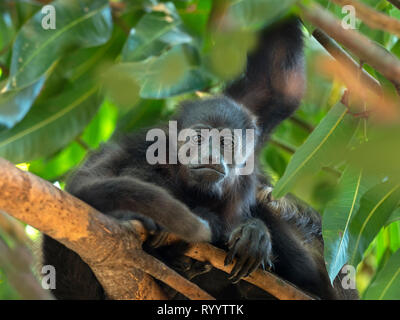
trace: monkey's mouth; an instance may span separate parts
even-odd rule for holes
[[[227,173],[226,173],[225,169],[222,165],[214,164],[210,164],[206,165],[198,165],[190,167],[190,173],[191,179],[197,183],[202,184],[207,183],[205,184],[215,183],[224,179]]]

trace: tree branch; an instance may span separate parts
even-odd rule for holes
[[[400,21],[375,10],[372,8],[362,3],[357,0],[331,0],[335,3],[343,7],[345,5],[350,5],[355,8],[357,17],[363,21],[367,25],[372,28],[377,29],[383,30],[396,35],[400,37]]]
[[[47,234],[80,255],[83,260],[89,265],[104,288],[109,298],[114,299],[166,299],[165,294],[147,273],[160,280],[191,299],[212,299],[212,297],[153,257],[145,253],[141,248],[142,243],[139,236],[133,230],[132,224],[121,223],[102,214],[81,201],[55,187],[50,183],[39,178],[28,172],[21,171],[8,161],[0,158],[0,210],[5,212]]]
[[[350,29],[345,29],[341,26],[341,22],[337,19],[329,12],[325,10],[319,5],[313,2],[311,5],[306,7],[300,4],[299,4],[304,18],[325,32],[334,39],[346,47],[364,62],[369,64],[386,77],[396,83],[400,83],[400,61],[394,56],[380,47],[358,32]]]
[[[159,287],[148,274],[165,283],[169,286],[191,299],[214,299],[197,286],[181,276],[160,261],[145,253],[140,247],[147,236],[147,232],[138,221],[119,223],[116,219],[111,219],[97,211],[82,201],[55,187],[50,183],[28,172],[21,171],[8,161],[0,158],[0,210],[5,212],[29,224],[60,242],[80,255],[85,262],[89,265],[104,288],[109,298],[114,299],[166,299],[165,295]],[[312,298],[287,282],[268,272],[258,270],[245,280],[267,291],[281,299],[310,299]],[[208,244],[191,245],[187,255],[201,261],[207,260],[215,267],[226,272],[230,272],[232,266],[225,267],[223,263],[226,253]]]

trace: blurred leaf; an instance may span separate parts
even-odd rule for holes
[[[302,176],[318,171],[323,166],[327,166],[342,158],[346,150],[346,145],[351,138],[355,131],[357,120],[347,114],[347,108],[341,104],[338,104],[331,109],[327,115],[313,131],[303,145],[297,149],[286,169],[285,173],[275,186],[273,193],[273,197],[281,197],[291,190],[296,183],[300,181]]]
[[[103,73],[101,77],[101,81],[106,94],[114,103],[122,108],[126,109],[130,108],[136,104],[139,99],[139,95],[140,87],[137,82],[136,79],[123,68],[117,68],[113,66]]]
[[[64,90],[60,95],[42,104],[35,105],[25,118],[13,128],[0,134],[0,156],[16,163],[29,161],[39,157],[51,154],[63,147],[80,133],[98,109],[99,105],[97,94],[97,87],[90,82],[84,79],[73,86]]]
[[[13,36],[14,36],[15,30],[12,22],[10,13],[7,11],[3,11],[0,7],[0,50],[2,50],[9,45],[12,40]]]
[[[42,23],[43,14],[38,12],[22,27],[18,34],[14,43],[10,72],[9,88],[16,89],[30,85],[43,75],[58,58],[70,48],[75,46],[88,47],[101,45],[107,41],[111,35],[112,27],[111,11],[106,0],[58,0],[51,3],[56,8],[56,29],[52,29],[46,30],[42,28]]]
[[[356,267],[361,260],[365,251],[376,236],[381,228],[384,226],[388,218],[399,203],[400,193],[400,185],[388,182],[384,182],[373,187],[364,194],[360,201],[360,206],[350,223],[349,231],[350,241],[349,251],[351,255],[348,262],[352,265]]]
[[[400,250],[398,250],[389,260],[384,267],[380,270],[372,284],[368,288],[365,293],[363,298],[369,300],[380,300],[384,299],[386,300],[395,299],[400,300]]]
[[[263,24],[270,23],[280,15],[288,10],[297,0],[239,0],[233,2],[228,11],[229,19],[234,23],[247,28],[256,28]]]
[[[141,85],[140,93],[140,97],[144,98],[155,99],[165,98],[180,94],[202,89],[209,83],[208,78],[199,66],[196,65],[195,57],[193,52],[190,48],[183,45],[179,45],[174,47],[170,50],[159,57],[151,57],[143,61],[122,63],[115,66],[116,70],[130,74]]]
[[[207,57],[208,61],[207,62],[210,66],[211,71],[223,80],[231,80],[241,74],[245,68],[246,64],[247,53],[255,46],[256,42],[254,34],[248,31],[236,31],[232,32],[225,32],[213,34],[211,40],[213,44]]]
[[[322,225],[324,244],[324,254],[327,265],[327,271],[332,282],[343,266],[348,261],[349,255],[348,249],[349,241],[349,228],[351,220],[359,208],[361,196],[378,181],[371,181],[363,174],[362,170],[355,170],[348,167],[343,173],[339,183],[339,192],[335,199],[328,204],[323,214]]]
[[[123,49],[122,54],[122,61],[127,62],[134,62],[146,59],[152,56],[157,56],[167,49],[173,46],[191,42],[193,39],[180,28],[181,21],[172,3],[168,3],[164,5],[168,12],[151,12],[142,17],[134,29],[132,29]]]
[[[386,175],[394,179],[400,179],[400,129],[397,124],[387,124],[379,126],[369,126],[368,131],[368,141],[354,148],[347,153],[345,158],[353,167],[363,168],[366,173],[373,175]]]

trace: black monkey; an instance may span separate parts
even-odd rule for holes
[[[250,298],[265,297],[255,288],[239,280],[261,266],[265,267],[273,265],[276,272],[318,297],[328,299],[338,297],[329,282],[323,261],[322,241],[318,230],[320,223],[317,217],[295,204],[290,214],[277,214],[265,195],[269,185],[259,174],[257,165],[252,174],[242,175],[237,173],[243,166],[242,162],[227,163],[222,152],[218,154],[219,162],[204,165],[190,164],[149,164],[146,155],[153,142],[145,140],[149,128],[131,134],[105,146],[98,152],[92,155],[67,183],[67,191],[106,214],[122,220],[139,219],[150,229],[158,234],[146,248],[168,264],[174,266],[176,249],[161,245],[164,231],[175,233],[188,242],[208,241],[228,250],[226,263],[230,263],[236,256],[237,260],[229,280],[225,274],[217,270],[200,270],[209,271],[192,279],[217,298]],[[204,139],[201,129],[247,129],[256,132],[254,150],[250,150],[245,161],[253,154],[257,155],[272,129],[296,110],[304,92],[303,47],[301,27],[298,19],[288,19],[262,32],[258,48],[249,56],[247,69],[243,77],[228,86],[224,95],[213,98],[184,102],[175,118],[178,131],[189,128],[195,132],[190,138],[200,149]],[[97,299],[106,298],[103,289],[88,266],[73,252],[46,235],[43,242],[44,264],[54,265],[57,271],[56,288],[53,292],[58,299]],[[218,143],[219,149],[234,148],[238,145],[244,146],[245,140],[243,136],[235,136],[233,140],[222,138]],[[168,139],[168,127],[161,125],[162,130]],[[215,141],[208,156],[212,161]],[[171,148],[166,149],[167,158],[173,152]],[[178,220],[177,216],[186,218]]]

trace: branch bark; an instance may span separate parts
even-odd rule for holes
[[[143,242],[148,235],[146,231],[138,221],[120,223],[116,220],[109,218],[75,197],[58,189],[51,184],[28,172],[21,171],[11,163],[0,158],[0,210],[34,227],[52,237],[80,255],[83,260],[89,265],[104,288],[109,298],[114,299],[166,299],[165,294],[149,275],[165,283],[190,299],[214,299],[210,295],[168,267],[160,261],[145,253],[141,248]],[[313,299],[287,282],[268,272],[258,270],[245,280],[269,292],[280,299]],[[225,252],[208,244],[196,244],[189,247],[187,255],[197,260],[203,261],[208,260],[214,267],[229,273],[232,266],[224,267]],[[176,240],[175,236],[171,235],[172,241]]]
[[[355,8],[357,17],[363,21],[367,25],[372,28],[381,30],[389,32],[398,36],[400,36],[400,21],[377,11],[370,7],[356,0],[333,0],[333,2],[343,7],[345,5],[350,5]]]
[[[314,3],[309,6],[298,5],[301,9],[304,19],[308,21],[325,32],[331,37],[349,49],[356,56],[373,67],[387,78],[395,83],[400,84],[400,61],[394,56],[380,47],[358,32],[354,30],[343,28],[340,21],[334,17],[331,13],[323,9],[320,5]]]
[[[212,299],[212,297],[153,257],[145,253],[141,248],[142,243],[131,224],[121,223],[102,214],[78,199],[56,188],[50,183],[39,178],[28,172],[23,172],[4,159],[0,159],[0,210],[5,212],[45,233],[63,244],[78,254],[91,267],[110,299],[166,299],[165,294],[148,274],[162,281],[191,299]]]

